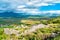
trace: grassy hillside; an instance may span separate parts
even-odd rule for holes
[[[42,20],[40,19],[36,19],[36,17],[34,21],[34,19],[23,19],[18,21],[19,23],[18,24],[14,24],[13,22],[13,24],[5,25],[0,26],[0,40],[12,40],[10,39],[15,40],[60,40],[60,17],[55,17],[57,18],[46,19]],[[15,21],[16,23],[18,22],[16,21]],[[1,18],[1,20],[2,20],[2,19]],[[16,18],[16,20],[17,20],[17,19]],[[9,20],[9,22],[10,22],[10,21]],[[4,22],[3,21],[3,23],[4,23]],[[8,23],[8,22],[7,21],[7,23]]]

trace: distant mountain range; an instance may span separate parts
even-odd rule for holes
[[[5,13],[0,13],[0,17],[12,17],[17,18],[20,17],[18,18],[26,17],[26,15],[22,15],[25,13],[19,13],[7,12],[3,12]]]
[[[19,13],[7,12],[3,12],[5,13],[0,13],[0,17],[9,17],[20,18],[25,18],[26,16],[26,18],[30,16],[33,16],[31,17],[35,16],[46,17],[44,16],[49,17],[53,17],[60,16],[60,14],[54,13],[53,14],[51,13],[42,14],[34,15],[23,13]]]

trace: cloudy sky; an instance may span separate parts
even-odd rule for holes
[[[52,13],[50,14],[55,13],[60,14],[60,0],[0,0],[0,13],[7,11],[10,12],[8,11],[12,11],[16,13],[25,13],[34,15],[35,14],[40,14],[45,13],[43,14],[48,13]]]

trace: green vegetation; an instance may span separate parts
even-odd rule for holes
[[[34,19],[29,19],[27,20],[27,19],[25,19],[24,20],[23,19],[19,21],[20,23],[18,25],[17,24],[11,24],[6,26],[2,26],[2,27],[0,27],[0,40],[11,40],[12,39],[12,40],[60,40],[60,17],[52,18],[48,20],[47,19],[41,20],[39,19],[34,20]],[[38,28],[38,29],[36,29],[35,31],[31,32],[31,30],[28,30],[31,29],[31,27],[33,27],[35,25],[43,24],[46,25],[44,28]],[[5,30],[3,30],[7,28],[7,32],[9,31],[9,32],[12,32],[12,34],[10,34],[9,33],[8,34],[4,32]],[[9,30],[12,30],[12,31],[9,31]],[[26,32],[27,29],[27,32]],[[17,35],[19,35],[17,36]],[[18,27],[17,27],[18,26]],[[33,28],[34,29],[34,28]],[[14,30],[14,31],[13,30]],[[17,32],[18,31],[18,32]],[[30,32],[29,31],[30,31]],[[16,32],[16,33],[15,32]],[[53,36],[52,35],[53,35]]]

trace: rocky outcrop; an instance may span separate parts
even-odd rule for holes
[[[4,33],[9,35],[14,34],[17,36],[19,36],[19,31],[9,28],[4,28]]]

